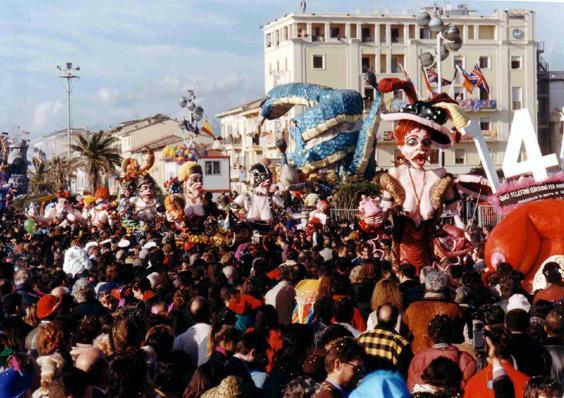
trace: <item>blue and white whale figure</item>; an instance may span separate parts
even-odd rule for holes
[[[266,119],[272,120],[281,117],[296,105],[302,105],[307,107],[305,111],[297,115],[292,121],[290,132],[295,142],[295,151],[291,156],[296,166],[306,173],[337,166],[339,170],[351,174],[366,174],[376,143],[376,133],[379,122],[379,110],[382,96],[375,90],[376,96],[366,116],[363,121],[363,97],[355,90],[341,90],[313,84],[293,83],[275,87],[267,95],[261,106],[261,115]]]

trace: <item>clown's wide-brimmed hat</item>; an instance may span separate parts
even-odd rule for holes
[[[198,162],[194,161],[189,161],[185,163],[179,168],[179,177],[180,181],[186,181],[190,176],[194,174],[198,174],[202,175],[203,173],[201,166]]]
[[[378,91],[383,94],[399,90],[403,90],[409,103],[400,112],[382,113],[380,117],[384,120],[395,121],[411,121],[426,127],[429,132],[433,144],[441,148],[447,148],[453,145],[453,131],[444,125],[450,120],[454,128],[458,131],[468,126],[469,119],[456,101],[451,98],[445,93],[436,94],[428,100],[424,101],[418,100],[414,87],[411,81],[406,81],[396,78],[387,78],[381,80],[378,84]],[[403,141],[403,137],[399,137],[396,131],[396,139],[399,143]]]

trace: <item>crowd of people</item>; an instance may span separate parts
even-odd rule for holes
[[[309,232],[275,221],[269,230],[251,234],[243,228],[231,227],[221,244],[182,242],[167,224],[135,231],[118,224],[95,226],[90,222],[51,224],[29,234],[23,227],[25,215],[12,209],[3,214],[0,230],[0,292],[2,308],[0,323],[0,397],[98,398],[155,397],[179,398],[250,397],[316,398],[411,397],[561,397],[564,374],[564,285],[558,263],[550,262],[543,266],[547,287],[532,294],[522,289],[522,275],[504,262],[488,275],[483,254],[486,236],[476,235],[475,249],[466,253],[456,266],[418,268],[408,263],[398,263],[387,250],[375,251],[356,222],[335,222],[329,219],[324,227]]]

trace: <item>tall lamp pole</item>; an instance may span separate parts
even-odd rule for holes
[[[77,73],[80,69],[79,65],[74,68],[72,62],[67,62],[65,66],[56,66],[59,71],[59,78],[66,79],[65,89],[67,96],[67,158],[70,163],[71,156],[71,151],[70,147],[71,143],[71,93],[74,87],[72,81],[80,78]],[[71,187],[71,178],[69,172],[68,183],[69,191]]]
[[[443,9],[435,6],[431,12],[425,9],[421,10],[416,19],[417,24],[423,28],[427,28],[436,33],[436,53],[432,54],[428,52],[421,55],[421,60],[424,68],[429,68],[436,64],[437,68],[438,81],[437,84],[439,93],[442,93],[442,61],[448,57],[450,51],[457,51],[461,48],[463,43],[460,31],[457,27],[451,24],[445,25],[441,16],[445,13]],[[439,162],[441,167],[444,167],[444,149],[439,149]]]

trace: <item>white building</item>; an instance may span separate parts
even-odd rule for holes
[[[378,79],[386,77],[404,77],[400,64],[405,68],[421,97],[427,96],[418,58],[421,53],[436,49],[435,33],[417,26],[414,14],[405,11],[396,13],[383,12],[371,15],[349,14],[291,14],[267,23],[263,27],[264,40],[265,94],[275,85],[293,82],[314,83],[337,88],[357,90],[368,98],[373,96],[372,90],[363,86],[363,67],[373,71]],[[460,29],[464,43],[462,48],[442,62],[443,77],[452,81],[456,63],[469,72],[478,62],[490,86],[490,93],[476,88],[471,95],[463,89],[460,76],[451,90],[448,85],[444,90],[462,101],[463,106],[480,126],[489,148],[496,168],[501,165],[514,109],[527,108],[536,126],[537,108],[537,45],[535,38],[534,13],[526,10],[499,10],[490,15],[481,15],[463,8],[448,11],[443,18],[445,24],[452,23]],[[445,164],[452,173],[460,173],[481,165],[477,152],[472,141],[463,141],[445,152]],[[394,126],[389,122],[381,122],[376,155],[379,167],[392,167],[396,148],[391,134]],[[241,124],[245,116],[236,107],[229,115],[219,114],[223,131]],[[241,152],[251,153],[253,149],[241,143]],[[438,162],[438,153],[433,154],[432,163]],[[282,121],[283,129],[288,122]]]

